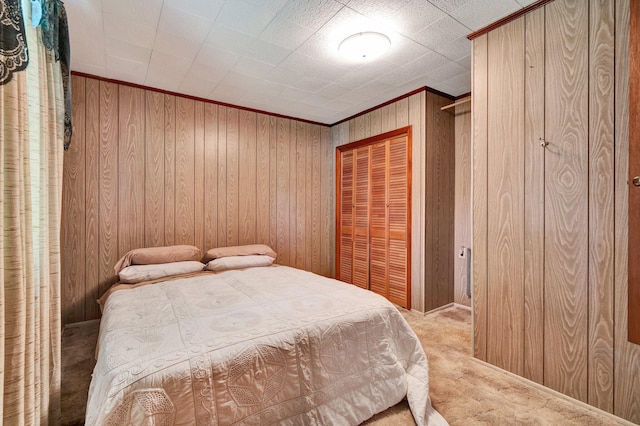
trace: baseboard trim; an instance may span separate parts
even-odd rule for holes
[[[469,311],[470,313],[472,310],[471,306],[466,306],[468,305],[460,304],[455,302],[453,303],[454,307],[461,308]]]
[[[434,313],[453,307],[455,305],[452,301],[452,303],[447,304],[433,309],[424,313],[424,315],[426,315]]]
[[[472,356],[471,359],[475,362],[488,367],[520,381],[525,384],[564,400],[568,402],[606,417],[623,425],[636,426],[636,424],[603,410],[576,399],[550,388],[506,370],[479,359]]]
[[[78,322],[67,324],[65,324],[62,330],[64,331],[67,328],[75,328],[83,326],[96,322],[100,322],[100,319],[92,319],[94,320],[90,320]]]

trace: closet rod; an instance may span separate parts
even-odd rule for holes
[[[471,101],[471,97],[469,96],[464,98],[463,98],[451,104],[441,107],[441,110],[445,110]]]

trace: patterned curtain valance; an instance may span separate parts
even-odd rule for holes
[[[28,55],[24,24],[20,0],[0,0],[0,86],[10,81],[14,72],[24,70],[28,64]]]
[[[59,0],[42,0],[42,6],[41,37],[44,47],[55,55],[55,60],[61,62],[65,109],[64,120],[64,149],[68,150],[71,141],[72,131],[71,97],[70,74],[70,49],[68,25],[66,11],[63,3]]]

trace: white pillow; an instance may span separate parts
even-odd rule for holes
[[[195,272],[203,270],[205,265],[198,261],[183,261],[158,264],[138,265],[133,265],[123,268],[118,275],[121,283],[131,284],[170,276]]]
[[[217,272],[226,271],[224,270],[240,269],[252,267],[270,266],[274,262],[274,258],[268,255],[245,255],[243,256],[231,256],[214,259],[208,262],[206,266],[206,270]]]

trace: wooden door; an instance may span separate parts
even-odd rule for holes
[[[587,384],[588,328],[589,236],[587,230],[589,223],[589,95],[588,91],[589,71],[589,1],[555,1],[546,6],[545,117],[545,140],[549,143],[545,152],[545,208],[544,309],[544,385],[584,402],[588,400]]]
[[[410,218],[410,209],[409,188],[410,176],[409,147],[407,137],[402,136],[390,140],[389,144],[388,201],[388,211],[389,223],[388,227],[389,239],[388,257],[389,279],[389,300],[402,306],[408,306],[410,282],[410,234],[409,230]]]
[[[628,270],[629,274],[628,281],[628,340],[640,345],[640,263],[636,260],[640,251],[640,0],[632,0],[630,4],[630,50],[629,73],[629,204],[628,212],[629,216]]]
[[[367,146],[339,153],[340,177],[340,195],[338,201],[340,215],[338,269],[338,279],[358,286],[365,289],[369,289],[369,210],[370,148]]]
[[[487,265],[487,310],[493,321],[487,329],[487,361],[499,367],[517,374],[522,375],[524,344],[524,317],[520,309],[513,309],[524,305],[524,199],[524,82],[525,60],[523,47],[525,31],[524,18],[520,18],[488,33],[488,73],[491,77],[488,83],[488,108],[491,112],[488,117],[487,132],[487,208],[489,212],[487,219],[488,260]]]
[[[351,150],[339,153],[338,157],[339,167],[339,194],[337,202],[338,211],[340,216],[339,221],[338,244],[337,269],[337,279],[351,283],[353,280],[353,227],[354,196],[353,192],[354,178],[354,155],[355,151]]]
[[[370,289],[388,298],[389,288],[388,246],[389,236],[388,193],[389,145],[386,141],[372,145],[371,153],[372,160],[371,171],[371,180],[372,184],[371,191],[370,244]]]
[[[352,284],[365,289],[369,289],[369,210],[370,206],[369,201],[370,167],[370,146],[365,146],[355,150],[355,168],[354,185],[355,193],[354,204],[353,253],[353,273]]]

